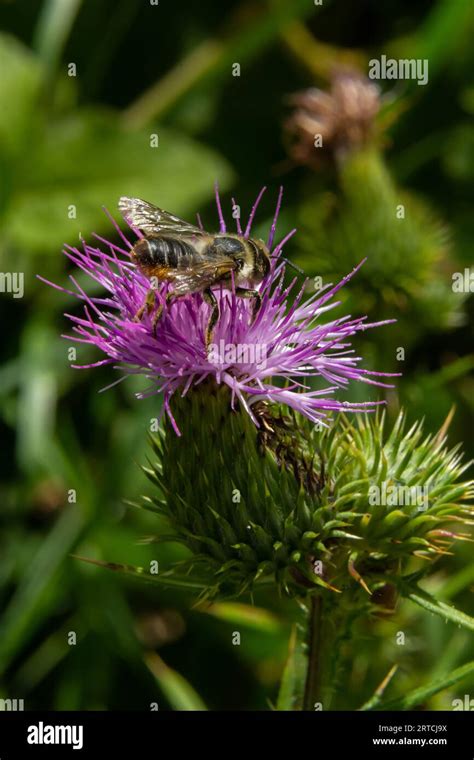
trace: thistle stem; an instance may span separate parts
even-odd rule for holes
[[[323,649],[323,598],[319,595],[313,595],[310,599],[310,607],[308,617],[308,661],[303,704],[303,710],[314,710],[315,702],[322,702]]]

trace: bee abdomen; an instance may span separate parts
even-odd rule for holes
[[[139,266],[145,273],[150,272],[157,267],[162,267],[168,269],[178,269],[190,267],[197,256],[194,249],[188,244],[182,240],[169,238],[149,238],[142,238],[134,247],[133,252],[133,256]]]

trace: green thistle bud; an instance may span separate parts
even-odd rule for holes
[[[231,410],[229,389],[209,383],[174,401],[173,414],[183,435],[179,438],[169,424],[152,442],[155,457],[146,472],[164,496],[153,498],[155,508],[168,519],[176,538],[186,545],[192,554],[186,566],[201,566],[199,574],[208,578],[209,592],[224,595],[239,594],[266,582],[295,597],[319,590],[373,595],[375,604],[386,596],[383,591],[388,576],[397,575],[409,557],[432,560],[445,554],[454,540],[467,538],[461,527],[472,514],[472,508],[464,502],[473,496],[473,483],[459,481],[467,465],[462,465],[458,449],[447,450],[443,433],[424,437],[421,423],[405,430],[405,417],[401,413],[391,431],[384,435],[384,415],[358,415],[352,422],[340,414],[326,430],[320,431],[300,416],[290,416],[277,406],[263,405],[253,407],[260,425],[257,429],[245,411]]]

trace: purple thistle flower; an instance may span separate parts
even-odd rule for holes
[[[76,290],[70,291],[41,278],[44,282],[83,301],[85,307],[81,316],[65,314],[73,324],[73,334],[66,339],[96,345],[106,358],[92,364],[72,366],[86,368],[110,364],[124,373],[111,387],[131,374],[141,374],[151,381],[150,387],[137,395],[140,399],[163,392],[165,410],[178,436],[179,431],[169,406],[174,392],[184,394],[210,377],[218,384],[225,383],[232,391],[232,409],[237,399],[258,426],[252,407],[257,401],[280,402],[303,414],[311,420],[324,422],[327,412],[346,410],[357,412],[370,411],[383,401],[352,403],[334,398],[334,391],[346,388],[351,380],[392,388],[377,378],[393,374],[369,371],[360,367],[361,358],[355,356],[349,340],[357,332],[392,322],[367,323],[366,317],[353,318],[345,316],[326,322],[321,322],[321,316],[341,303],[332,298],[353,277],[365,260],[336,285],[329,284],[305,299],[306,281],[294,296],[297,277],[285,289],[283,283],[286,264],[280,259],[283,247],[297,230],[292,230],[273,248],[273,243],[282,197],[281,188],[267,242],[272,259],[270,272],[259,288],[263,303],[254,321],[250,301],[237,295],[234,288],[217,287],[213,292],[219,304],[220,316],[214,332],[210,352],[206,352],[205,333],[211,308],[199,292],[177,299],[166,306],[164,300],[170,284],[162,283],[157,290],[157,302],[165,306],[155,335],[152,328],[152,315],[144,315],[139,323],[133,319],[143,303],[150,286],[148,279],[135,267],[130,258],[131,243],[110,215],[111,220],[123,242],[122,247],[94,234],[107,250],[82,243],[82,249],[66,245],[64,253],[78,267],[103,286],[109,295],[105,297],[88,296],[71,274],[70,279]],[[254,217],[265,187],[252,207],[245,231],[237,218],[237,233],[249,237]],[[320,376],[328,385],[320,390],[310,390],[303,379]],[[216,198],[220,233],[227,230],[216,185]],[[137,229],[130,227],[133,236],[142,236]]]

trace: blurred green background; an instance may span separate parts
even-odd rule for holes
[[[191,220],[199,210],[208,229],[217,224],[212,185],[218,179],[229,218],[234,195],[245,216],[262,184],[270,186],[257,219],[257,233],[267,230],[280,183],[286,190],[277,235],[300,228],[285,251],[312,275],[342,277],[366,254],[370,261],[347,290],[343,312],[368,313],[370,320],[397,317],[398,324],[369,333],[355,343],[371,369],[404,372],[395,391],[386,394],[390,416],[403,404],[412,420],[425,416],[427,429],[435,431],[455,404],[450,441],[463,443],[468,459],[474,454],[473,299],[469,293],[452,296],[451,276],[472,263],[474,159],[474,47],[474,8],[470,0],[325,1],[322,8],[308,0],[214,3],[117,0],[0,0],[0,271],[25,273],[24,298],[0,293],[3,360],[0,370],[0,420],[2,447],[0,505],[0,698],[24,698],[27,709],[149,709],[154,702],[162,709],[266,709],[274,701],[286,654],[295,603],[267,594],[250,601],[193,609],[194,595],[145,584],[74,559],[71,554],[146,567],[156,559],[165,570],[181,553],[141,539],[160,530],[155,518],[123,504],[150,488],[138,466],[147,460],[146,430],[159,411],[159,399],[135,400],[142,381],[134,378],[100,395],[98,391],[116,378],[111,367],[82,371],[70,369],[65,312],[79,312],[76,300],[42,285],[36,273],[67,286],[69,267],[61,246],[97,232],[112,240],[115,233],[101,206],[114,212],[119,195],[138,195]],[[366,72],[368,59],[383,54],[400,58],[429,58],[429,83],[382,82],[386,100],[375,166],[355,162],[341,169],[328,162],[318,170],[295,165],[288,155],[289,94],[311,86],[328,87],[331,66],[349,62]],[[394,662],[401,664],[389,696],[398,696],[474,657],[474,644],[467,634],[404,603],[393,617],[365,622],[346,658],[350,687],[336,706],[353,710],[363,704]],[[438,564],[428,587],[472,615],[474,574],[471,544],[465,543]],[[433,697],[425,706],[450,710],[451,700],[473,689],[471,681]],[[406,227],[394,220],[393,204],[404,203],[413,212]],[[88,346],[78,346],[78,364],[100,359]],[[375,398],[377,389],[356,389],[354,398]],[[398,630],[406,633],[405,647],[395,643]],[[405,348],[405,361],[396,360],[396,347]],[[240,77],[231,76],[235,62],[241,65]],[[241,633],[241,645],[232,644],[235,630]],[[157,134],[158,148],[150,148],[150,136]]]

